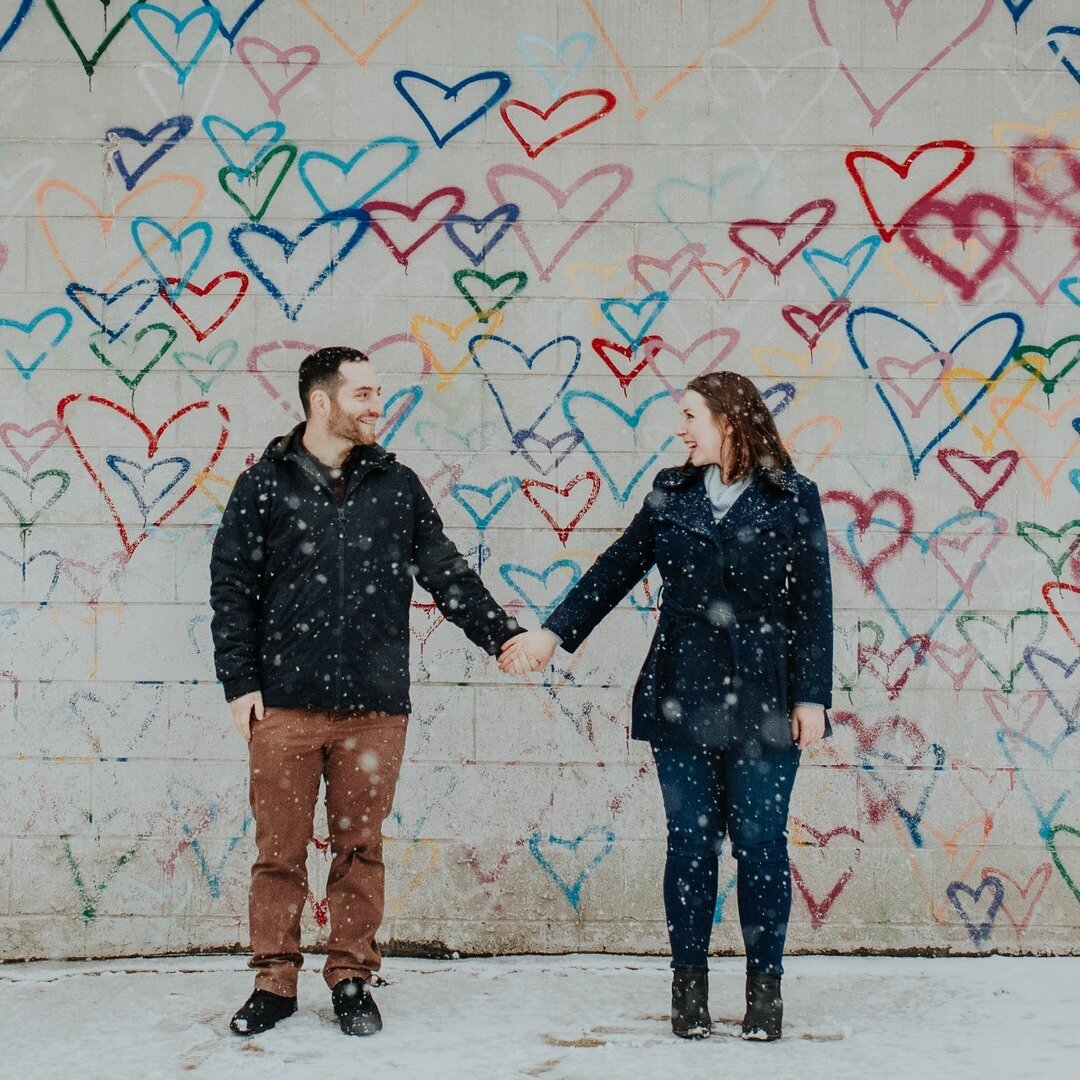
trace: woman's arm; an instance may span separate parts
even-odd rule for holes
[[[789,700],[795,704],[811,703],[824,708],[832,707],[833,603],[827,533],[817,486],[808,480],[799,497],[799,520],[796,530],[788,570]]]

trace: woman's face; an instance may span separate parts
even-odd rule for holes
[[[723,465],[724,440],[732,432],[732,425],[723,418],[721,427],[714,418],[702,396],[694,390],[687,390],[681,400],[681,422],[675,434],[687,445],[691,464],[702,467],[711,464]]]

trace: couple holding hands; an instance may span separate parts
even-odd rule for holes
[[[571,654],[655,565],[663,581],[656,632],[633,691],[631,736],[651,744],[666,813],[668,842],[662,888],[673,966],[671,1021],[674,1034],[691,1039],[709,1035],[708,952],[717,897],[719,853],[726,833],[737,865],[737,901],[747,960],[744,1039],[774,1040],[782,1035],[782,958],[792,897],[785,822],[801,750],[829,733],[832,661],[832,594],[826,531],[817,487],[795,471],[764,399],[749,378],[726,371],[697,376],[681,395],[678,435],[689,451],[684,465],[659,471],[641,509],[537,630],[525,631],[502,610],[444,532],[441,520],[417,475],[376,443],[382,396],[375,370],[362,351],[337,346],[312,353],[299,367],[299,392],[307,420],[278,440],[238,479],[214,542],[210,578],[216,665],[236,726],[249,745],[250,796],[256,831],[249,914],[256,989],[230,1022],[240,1036],[263,1032],[296,1011],[301,916],[307,895],[306,862],[320,780],[325,779],[332,861],[326,890],[331,927],[324,975],[341,1028],[347,1035],[373,1035],[383,1024],[372,994],[381,960],[375,936],[383,916],[382,822],[390,811],[403,755],[409,703],[409,615],[414,579],[431,594],[441,612],[512,675],[540,671],[560,647]]]

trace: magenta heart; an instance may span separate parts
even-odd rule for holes
[[[1014,251],[1019,241],[1019,228],[1014,209],[1008,201],[989,192],[973,192],[955,202],[938,197],[920,200],[907,211],[899,232],[909,251],[955,288],[964,301],[974,300],[981,286]],[[950,224],[953,237],[965,244],[972,238],[978,228],[981,232],[980,217],[984,214],[994,215],[1002,222],[1002,237],[988,249],[986,258],[972,272],[966,272],[932,249],[921,237],[920,228],[928,218],[945,218]]]
[[[600,220],[631,185],[634,174],[628,165],[615,164],[599,166],[583,174],[566,189],[559,188],[539,173],[520,166],[507,164],[493,166],[487,173],[488,188],[500,206],[515,201],[503,194],[501,182],[504,177],[516,177],[530,182],[543,190],[560,212],[575,193],[596,181],[614,177],[615,183],[589,213],[576,218],[580,222],[550,260],[544,263],[538,256],[524,221],[528,215],[526,206],[523,214],[512,226],[526,252],[536,269],[541,280],[549,281],[554,270],[574,244]]]
[[[680,349],[656,336],[651,336],[641,343],[650,347],[645,350],[648,364],[661,383],[676,402],[680,400],[684,391],[675,388],[657,364],[657,358],[662,353],[669,353],[676,357],[684,370],[692,357],[702,345],[724,339],[718,350],[709,349],[706,353],[709,357],[703,367],[685,371],[680,377],[682,381],[717,370],[737,345],[740,338],[739,330],[729,327],[722,327],[706,332],[684,349]]]
[[[270,109],[274,116],[280,115],[282,98],[291,90],[320,63],[320,51],[313,45],[297,45],[283,50],[264,39],[250,36],[239,39],[236,43],[236,50],[240,60],[266,95]],[[273,65],[274,69],[281,68],[287,78],[273,87],[264,79],[257,66],[260,61],[252,56],[253,51],[269,54],[264,63]],[[288,74],[291,67],[298,68],[292,75]],[[304,57],[297,62],[293,57]]]
[[[973,20],[966,25],[925,63],[919,68],[881,105],[875,104],[843,59],[839,60],[839,68],[869,111],[871,129],[875,129],[887,113],[921,78],[982,25],[996,4],[998,0],[983,0],[983,4]],[[819,0],[809,0],[810,14],[819,35],[826,46],[835,47],[822,22],[819,11]],[[906,0],[885,0],[899,31],[899,24],[908,6]],[[888,59],[882,58],[883,63]]]

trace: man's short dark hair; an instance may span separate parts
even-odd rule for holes
[[[298,382],[300,399],[306,416],[310,416],[310,397],[312,392],[318,389],[333,394],[341,384],[340,365],[349,362],[370,362],[370,358],[360,350],[345,346],[334,346],[320,349],[308,355],[300,364]]]

